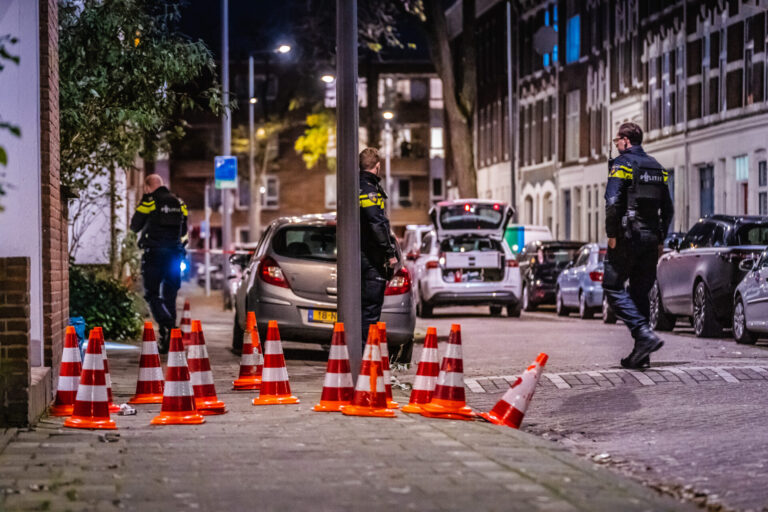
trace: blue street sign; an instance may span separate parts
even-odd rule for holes
[[[214,175],[215,179],[215,189],[237,189],[237,158],[233,156],[215,156],[215,171]]]

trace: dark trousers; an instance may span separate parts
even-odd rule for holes
[[[658,255],[658,243],[654,239],[647,242],[620,240],[614,249],[608,249],[604,263],[603,289],[609,304],[617,317],[625,323],[634,337],[640,328],[648,325],[648,319],[650,314],[649,293],[652,288],[656,278],[656,267]],[[629,285],[624,286],[628,279]]]
[[[176,327],[176,297],[181,284],[181,271],[180,267],[181,251],[177,248],[152,248],[145,250],[142,259],[142,273],[145,292],[144,297],[156,322],[162,327],[171,328]]]
[[[365,256],[361,256],[361,312],[362,342],[364,348],[368,335],[368,331],[371,324],[375,324],[379,321],[383,304],[387,281],[376,268],[369,263]]]

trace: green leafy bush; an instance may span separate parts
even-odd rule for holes
[[[95,272],[71,264],[69,269],[70,303],[70,316],[80,316],[84,317],[88,329],[97,326],[102,326],[105,338],[110,340],[135,339],[139,334],[143,325],[137,302],[138,298],[131,290],[115,279],[99,275]]]

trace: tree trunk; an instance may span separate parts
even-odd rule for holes
[[[446,20],[442,0],[425,0],[425,7],[427,19],[425,24],[430,54],[437,73],[442,80],[449,149],[448,153],[453,173],[461,197],[477,197],[477,176],[474,164],[473,123],[477,92],[476,81],[476,55],[474,39],[475,7],[475,0],[463,0],[462,65],[463,76],[462,84],[458,85],[454,71]]]
[[[114,167],[111,167],[109,171],[109,190],[110,212],[110,246],[109,261],[112,277],[119,278],[119,257],[118,252],[117,237],[116,186],[116,175]]]

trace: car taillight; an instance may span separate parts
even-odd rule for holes
[[[514,268],[519,267],[519,264],[517,260],[515,259],[508,259],[507,262],[507,267],[511,267]]]
[[[755,256],[759,254],[754,252],[748,251],[734,250],[723,255],[725,260],[729,261],[728,262],[737,264],[744,260]]]
[[[400,269],[388,283],[385,290],[385,295],[387,296],[404,294],[410,292],[411,288],[411,282],[410,275],[407,269],[403,267]]]
[[[439,268],[439,262],[436,260],[430,260],[426,262],[426,268],[429,269],[435,269]]]
[[[603,278],[603,272],[599,271],[593,271],[589,273],[589,275],[590,279],[594,282],[602,282]]]
[[[269,284],[285,288],[289,288],[289,285],[281,269],[275,260],[268,256],[266,256],[260,261],[259,270],[259,275],[262,281]]]

